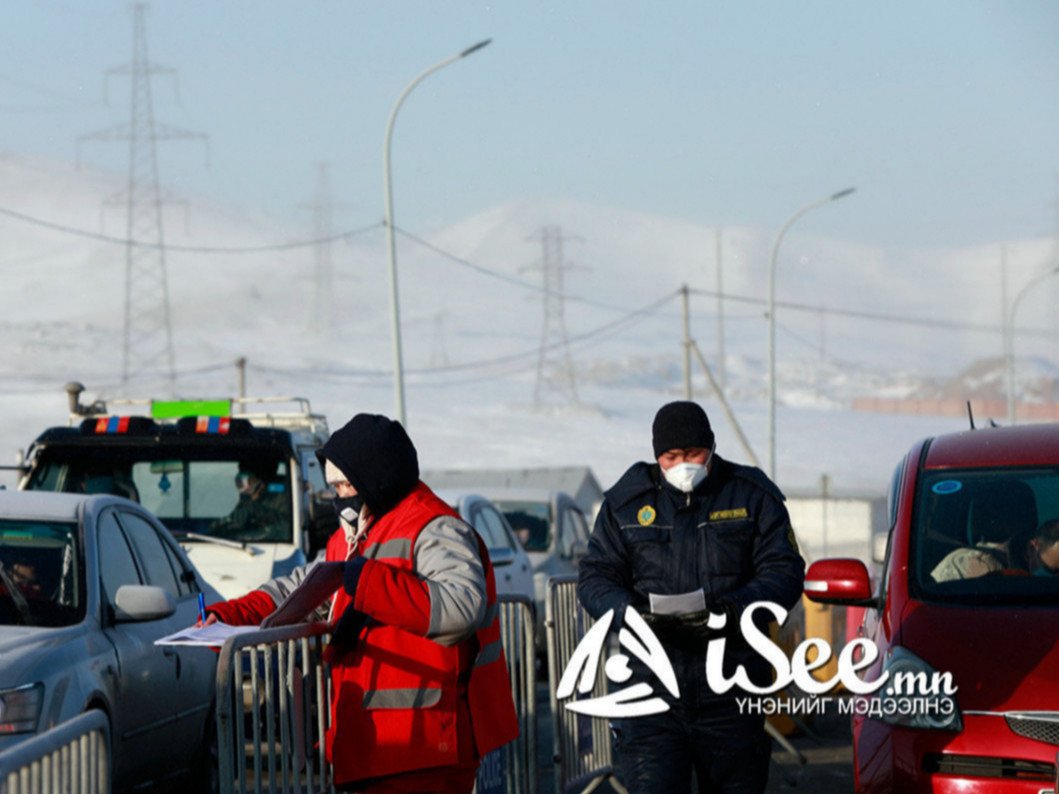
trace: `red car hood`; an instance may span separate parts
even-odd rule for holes
[[[951,672],[960,710],[1044,710],[1059,711],[1059,607],[949,607],[910,601],[904,611],[898,643],[932,666],[939,673]]]

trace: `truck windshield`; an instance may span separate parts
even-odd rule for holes
[[[192,460],[186,459],[130,460],[127,453],[110,461],[100,456],[44,460],[35,469],[27,487],[32,490],[47,490],[115,494],[138,502],[153,513],[175,534],[192,533],[236,540],[287,543],[293,542],[290,475],[287,461],[259,457],[222,460]]]
[[[918,487],[910,558],[911,580],[918,595],[930,601],[948,603],[1059,604],[1059,468],[1014,468],[989,469],[953,469],[924,471]]]
[[[85,617],[83,563],[76,524],[38,521],[0,520],[0,625],[62,626],[80,623]]]

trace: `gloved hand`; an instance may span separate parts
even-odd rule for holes
[[[727,635],[737,627],[738,620],[732,618],[736,608],[728,602],[722,600],[704,610],[676,615],[669,615],[646,613],[642,617],[662,643],[688,653],[705,654],[710,641]],[[727,620],[723,628],[712,628],[708,625],[711,613],[727,615]]]
[[[347,562],[343,574],[343,586],[346,592],[355,599],[359,583],[359,579],[367,561],[364,556],[359,556]]]
[[[333,663],[342,656],[352,651],[369,616],[349,604],[335,623],[328,646],[324,651],[324,659],[329,663]],[[357,557],[347,563],[343,572],[343,589],[355,600],[360,577],[366,562],[365,557]]]

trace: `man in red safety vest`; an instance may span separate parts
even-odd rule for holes
[[[367,792],[471,792],[481,757],[517,737],[519,731],[501,641],[494,578],[486,547],[474,530],[420,480],[416,450],[401,424],[380,415],[359,414],[329,438],[319,452],[341,525],[327,544],[326,560],[346,561],[342,587],[333,595],[325,616],[334,622],[329,654],[333,677],[332,719],[326,745],[338,789]],[[304,577],[306,569],[297,569],[292,576],[275,579],[243,597],[209,606],[207,614],[230,624],[258,624]]]

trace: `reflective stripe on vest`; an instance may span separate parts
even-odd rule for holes
[[[395,558],[406,559],[411,559],[412,553],[412,541],[407,538],[395,538],[368,546],[363,552],[363,556],[368,559],[376,559],[380,558],[389,559]]]
[[[421,708],[433,706],[440,702],[442,692],[440,688],[408,688],[404,689],[369,690],[364,693],[362,703],[365,709]]]

